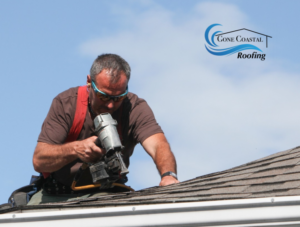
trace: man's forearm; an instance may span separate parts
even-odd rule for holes
[[[167,141],[166,141],[159,143],[157,146],[156,155],[155,153],[154,161],[160,174],[161,175],[169,171],[171,171],[175,173],[177,173],[176,161],[174,156]]]
[[[38,143],[35,150],[33,158],[33,162],[34,168],[37,172],[53,172],[58,170],[67,164],[78,158],[74,149],[76,142],[77,141],[61,145],[55,145],[39,142]]]
[[[163,133],[159,133],[151,136],[146,139],[142,144],[144,148],[147,152],[153,159],[155,163],[160,174],[161,175],[169,171],[176,173],[176,161],[174,156],[170,148],[170,146],[168,142]]]
[[[157,147],[157,149],[155,157],[155,162],[161,176],[165,173],[170,171],[176,173],[177,175],[176,161],[174,156],[167,141],[160,143]],[[179,183],[178,179],[177,179],[173,176],[169,175],[162,177],[160,184],[158,185],[163,186],[164,186],[176,183]]]
[[[95,143],[97,136],[92,136],[84,140],[71,142],[61,145],[53,145],[45,143],[39,142],[38,143],[34,153],[33,160],[34,169],[38,172],[54,172],[60,169],[64,166],[78,158],[85,162],[89,163],[93,163],[102,158],[106,151],[98,147]]]
[[[175,158],[170,148],[170,146],[165,137],[163,133],[159,133],[153,135],[145,140],[142,144],[144,148],[147,152],[153,159],[155,163],[160,174],[161,175],[165,173],[170,171],[176,173],[177,173],[176,162]],[[171,176],[164,176],[161,180],[160,184],[158,185],[163,186],[164,186],[176,183],[180,183],[179,182],[175,177]]]

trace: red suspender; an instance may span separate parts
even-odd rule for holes
[[[76,141],[80,133],[83,126],[87,110],[88,102],[88,97],[89,93],[87,91],[87,86],[82,86],[78,88],[78,92],[77,99],[75,114],[71,129],[70,130],[68,135],[64,143]],[[51,174],[49,173],[42,173],[45,179]]]
[[[89,93],[87,91],[87,86],[82,86],[78,88],[78,92],[77,99],[75,114],[71,129],[70,130],[68,135],[65,141],[65,143],[67,142],[71,142],[76,141],[80,133],[83,126],[87,110],[88,102],[88,97]]]
[[[87,91],[87,86],[82,86],[78,88],[78,91],[77,100],[75,114],[71,129],[70,130],[68,135],[64,143],[76,141],[80,133],[83,126],[87,110],[88,104],[88,98],[89,94]],[[118,133],[123,144],[121,120],[122,114],[122,104],[120,108],[118,123],[117,128]],[[45,179],[51,174],[49,173],[42,173]]]

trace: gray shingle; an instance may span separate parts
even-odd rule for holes
[[[212,182],[215,182],[213,183],[224,182],[233,181],[237,180],[244,179],[251,175],[251,173],[247,173],[247,174],[236,175],[228,177],[220,178]]]
[[[292,168],[279,168],[277,169],[272,169],[264,171],[263,171],[256,173],[252,174],[247,178],[257,178],[269,176],[275,176],[280,175],[291,169]]]
[[[290,153],[299,153],[300,151],[300,146],[296,147],[292,149],[291,149]]]
[[[283,161],[275,162],[269,165],[268,168],[284,167],[289,166],[295,166],[299,161],[300,163],[300,158],[295,158],[291,159],[288,159]]]
[[[153,195],[145,195],[135,196],[127,199],[130,200],[145,200],[152,199],[156,199],[161,197],[161,198],[165,196],[166,195],[168,194],[155,194]]]
[[[294,149],[296,148],[291,148],[293,149],[290,149],[283,151],[275,153],[260,159],[256,160],[258,162],[263,161],[269,159],[280,157],[280,156],[288,154]]]
[[[201,195],[201,196],[208,195],[209,195],[210,197],[211,193],[205,193],[209,191],[210,190],[202,190],[204,191],[200,190],[202,191],[185,192],[181,193],[176,193],[165,195],[164,194],[163,198],[176,198],[189,197],[193,197]]]
[[[275,177],[273,176],[269,177],[267,177],[259,178],[249,179],[234,181],[227,182],[223,185],[226,186],[224,185],[239,186],[246,185],[259,184],[263,183],[268,180],[270,180]]]
[[[172,201],[179,202],[193,202],[206,200],[209,198],[205,197],[189,197],[187,198],[177,198],[174,200]]]
[[[292,173],[300,173],[300,167],[299,162],[298,164],[289,170],[285,172],[285,174]]]
[[[223,173],[223,172],[219,174],[218,173],[207,175],[204,176],[206,177],[200,177],[196,178],[192,181],[190,180],[186,182],[188,183],[197,183],[210,182],[217,179],[222,178],[228,175],[230,173]]]
[[[266,166],[270,164],[272,164],[276,162],[282,161],[295,158],[296,157],[300,155],[300,153],[292,153],[294,154],[287,153],[283,155],[277,156],[275,155],[277,154],[279,153],[277,153],[271,156],[273,157],[269,159],[265,159],[260,161],[258,160],[251,162],[252,164],[250,165],[249,163],[248,166],[254,165],[252,166],[260,166],[258,165]]]
[[[181,189],[195,188],[204,189],[209,189],[213,186],[206,184],[203,183],[201,184],[198,183],[200,182],[192,184],[190,183],[191,184],[181,185],[176,188]]]
[[[263,166],[251,168],[246,169],[238,171],[235,171],[227,175],[228,176],[232,176],[244,174],[249,173],[254,173],[259,171],[262,170],[266,169],[269,165],[269,164],[265,166]]]
[[[279,162],[277,161],[282,161],[295,158],[298,157],[299,157],[299,153],[291,153],[293,154],[289,154],[282,156],[280,156],[276,158],[272,159],[272,163]]]
[[[300,195],[300,147],[299,147],[274,154],[240,166],[223,171],[210,174],[199,177],[177,184],[164,187],[153,187],[130,193],[121,193],[90,199],[83,199],[76,202],[71,202],[74,204],[66,203],[66,206],[74,206],[79,204],[103,207],[108,206],[119,206],[137,204],[152,204],[163,203],[184,202],[205,201],[250,198],[257,198],[281,196]]]
[[[293,195],[300,195],[300,189],[299,188],[297,189],[292,189],[288,191],[287,191],[286,195],[292,196]]]
[[[116,203],[125,204],[127,203],[132,204],[152,204],[159,203],[182,202],[204,201],[246,198],[255,198],[294,195],[300,195],[300,148],[297,148],[278,153],[231,169],[195,178],[185,182],[178,184],[165,187],[155,187],[139,191],[129,194],[124,194],[118,197],[106,200],[98,201],[99,203],[108,205]]]
[[[300,174],[298,173],[290,173],[292,174],[287,174],[279,175],[270,180],[270,182],[284,182],[296,180],[300,180]]]
[[[209,197],[211,196],[203,197],[199,196],[201,197],[197,197],[181,198],[173,198],[159,199],[151,201],[154,203],[160,202],[158,203],[169,203],[184,202],[188,202],[192,201],[193,202],[199,201],[212,200]]]
[[[249,196],[249,198],[258,198],[273,197],[283,196],[287,196],[288,190],[284,190],[280,191],[276,191],[268,192],[258,193],[254,193]]]
[[[214,188],[209,190],[208,192],[211,194],[230,194],[243,192],[247,187],[250,187],[247,185],[245,186],[234,186],[230,187]]]
[[[233,168],[227,171],[233,172],[240,171],[248,169],[258,168],[269,165],[269,164],[273,162],[271,162],[265,163],[267,162],[253,162],[249,163],[245,165],[234,168]]]
[[[278,184],[266,184],[256,185],[252,185],[245,189],[244,193],[249,193],[266,192],[271,191],[278,190],[278,188],[283,184],[279,183],[276,183]]]
[[[248,193],[250,194],[244,193],[240,193],[242,194],[228,194],[224,195],[224,194],[217,195],[213,195],[208,198],[210,199],[233,199],[246,198],[250,196],[252,194]]]
[[[279,189],[291,189],[300,187],[300,180],[295,180],[297,181],[289,181],[282,184],[277,188]]]

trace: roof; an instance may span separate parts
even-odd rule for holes
[[[272,38],[273,37],[264,34],[253,31],[245,28],[241,28],[243,29],[240,29],[228,32],[218,34],[215,36],[218,36],[231,33],[243,30],[249,31],[257,34]]]
[[[237,167],[192,179],[175,185],[171,185],[163,187],[153,187],[134,192],[118,193],[94,198],[90,198],[67,202],[53,203],[13,208],[8,209],[7,212],[19,209],[25,210],[30,209],[68,208],[75,207],[111,207],[133,205],[142,205],[170,203],[193,202],[221,200],[243,199],[290,196],[300,195],[300,146],[292,149],[280,152]]]

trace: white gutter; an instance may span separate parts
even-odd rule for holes
[[[70,208],[50,210],[35,210],[23,211],[23,213],[12,213],[0,215],[0,226],[42,227],[55,226],[59,227],[62,226],[80,227],[85,226],[91,227],[98,226],[250,226],[300,226],[300,196],[290,196],[288,197],[282,197],[220,201],[200,202],[178,203],[154,205],[129,206],[106,208]]]

